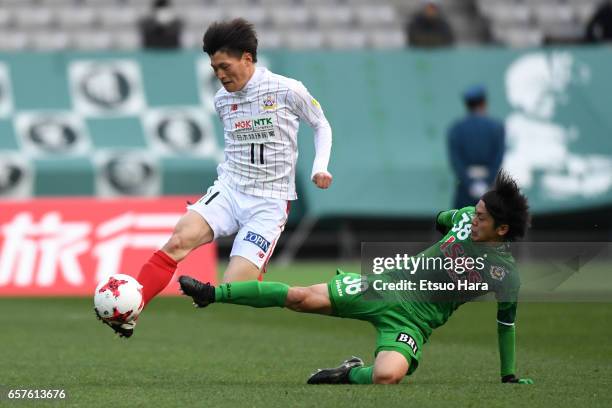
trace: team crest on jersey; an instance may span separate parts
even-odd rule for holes
[[[501,281],[505,276],[507,272],[505,268],[501,266],[491,265],[490,270],[490,276],[494,279]]]
[[[271,95],[269,95],[264,99],[262,108],[266,111],[268,110],[272,110],[276,109],[277,106],[273,96]]]

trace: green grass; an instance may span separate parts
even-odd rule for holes
[[[537,381],[534,386],[498,385],[498,358],[496,346],[495,306],[490,303],[476,303],[463,306],[446,326],[436,331],[424,349],[422,362],[415,374],[398,386],[307,386],[304,381],[315,368],[335,365],[350,355],[359,355],[371,363],[375,331],[366,323],[320,316],[300,315],[285,310],[255,309],[230,305],[216,305],[196,311],[186,299],[168,298],[156,299],[143,314],[134,337],[127,341],[114,338],[109,329],[94,320],[91,299],[73,298],[23,299],[2,298],[0,303],[0,382],[4,387],[65,389],[69,398],[60,405],[89,406],[131,406],[274,407],[321,406],[490,407],[502,406],[515,407],[612,406],[612,304],[520,304],[518,321],[518,365],[520,373]],[[273,268],[266,279],[302,284],[322,282],[332,276],[335,266],[330,264],[300,264],[290,268]],[[0,406],[26,406],[4,400]],[[345,269],[358,271],[356,264]]]

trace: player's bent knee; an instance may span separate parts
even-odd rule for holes
[[[404,373],[401,373],[397,371],[388,370],[380,371],[375,370],[373,374],[373,382],[376,384],[399,384],[404,377]]]
[[[175,231],[167,242],[162,249],[168,254],[176,260],[180,260],[184,258],[192,249],[194,249],[197,243],[197,240],[191,238],[186,234],[179,232]]]

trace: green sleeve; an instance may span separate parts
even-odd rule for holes
[[[516,360],[515,341],[516,336],[514,324],[516,313],[517,302],[498,302],[497,324],[499,353],[500,357],[500,373],[502,377],[515,373]]]
[[[443,211],[439,213],[436,217],[436,230],[445,235],[452,228],[453,224],[453,217],[457,212],[459,210],[449,210],[447,211]]]

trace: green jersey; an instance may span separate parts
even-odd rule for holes
[[[418,266],[411,271],[393,271],[383,280],[395,282],[406,279],[415,283],[417,290],[396,292],[392,295],[409,310],[415,313],[426,326],[424,330],[428,332],[444,324],[456,309],[464,303],[491,292],[495,294],[498,301],[498,322],[502,324],[513,325],[516,312],[516,304],[520,283],[514,260],[507,243],[476,243],[471,240],[471,223],[475,213],[475,207],[466,207],[459,210],[450,210],[439,214],[436,221],[438,229],[445,234],[439,242],[417,255]]]

